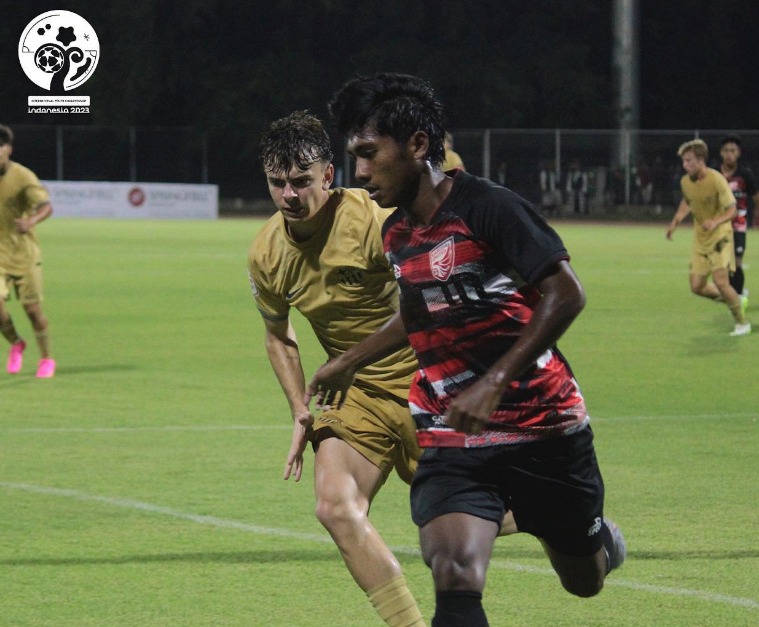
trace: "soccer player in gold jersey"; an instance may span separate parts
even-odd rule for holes
[[[41,254],[33,228],[51,215],[52,209],[47,191],[40,183],[36,175],[28,168],[10,159],[13,148],[13,134],[10,128],[0,125],[0,332],[11,345],[6,368],[9,373],[16,374],[21,370],[26,343],[19,335],[5,304],[13,289],[31,323],[41,355],[36,374],[37,378],[51,378],[55,372],[55,361],[51,358],[48,334],[48,322],[42,310],[42,287]]]
[[[265,345],[272,367],[289,403],[293,421],[292,441],[284,469],[284,478],[301,479],[304,451],[309,440],[313,442],[316,516],[331,535],[356,583],[365,591],[382,620],[390,626],[417,626],[425,624],[398,562],[368,518],[370,504],[394,467],[404,481],[410,482],[420,453],[407,401],[410,380],[418,365],[408,345],[362,373],[348,392],[341,408],[328,408],[314,417],[305,400],[305,382],[297,339],[288,315],[293,306],[308,320],[329,358],[334,358],[385,324],[397,310],[397,288],[384,252],[379,228],[391,211],[378,207],[362,189],[330,188],[335,175],[329,138],[318,118],[300,110],[271,124],[261,140],[261,156],[271,196],[278,210],[254,239],[248,259],[252,292],[265,324]]]
[[[667,239],[671,240],[676,227],[692,212],[694,220],[694,236],[690,267],[690,285],[692,293],[706,298],[725,301],[734,319],[735,326],[730,335],[735,336],[748,335],[751,331],[751,325],[746,319],[741,297],[730,284],[730,272],[735,270],[732,221],[736,214],[736,200],[724,176],[719,172],[707,166],[708,148],[704,140],[696,139],[682,144],[678,150],[686,174],[681,179],[682,200],[666,232]],[[707,281],[711,274],[712,282]]]

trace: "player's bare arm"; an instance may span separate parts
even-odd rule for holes
[[[283,478],[287,479],[292,475],[297,482],[301,478],[303,466],[303,454],[308,442],[308,432],[313,422],[313,418],[307,405],[302,402],[305,382],[296,335],[289,320],[273,321],[265,319],[266,334],[265,339],[266,350],[276,376],[289,403],[293,420],[293,431],[291,445],[286,461]]]
[[[377,361],[408,345],[408,338],[399,313],[396,313],[376,332],[360,342],[338,357],[327,362],[315,373],[308,386],[303,401],[307,406],[314,397],[317,409],[334,405],[339,408],[344,402],[348,390],[354,381],[356,373],[364,367]]]
[[[22,234],[26,233],[37,224],[48,218],[52,213],[52,204],[48,201],[41,203],[31,211],[29,216],[16,219],[15,223],[18,233]]]
[[[679,225],[687,216],[690,212],[690,207],[685,199],[683,198],[680,203],[676,212],[667,230],[666,234],[667,240],[672,240],[674,232]]]
[[[487,374],[451,401],[445,418],[449,426],[466,433],[481,433],[510,383],[538,360],[549,348],[553,347],[585,306],[585,294],[582,285],[567,261],[560,261],[553,270],[536,284],[542,295],[530,321],[515,344],[490,370]]]

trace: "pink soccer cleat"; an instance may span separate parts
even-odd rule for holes
[[[40,359],[36,375],[37,378],[51,378],[55,375],[56,361],[50,358]]]
[[[7,363],[7,373],[16,374],[21,370],[23,362],[23,353],[26,347],[25,342],[21,341],[11,345],[9,352]]]

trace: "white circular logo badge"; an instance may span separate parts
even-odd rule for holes
[[[36,17],[27,26],[20,37],[18,53],[21,66],[28,78],[38,86],[54,93],[59,94],[79,87],[91,77],[97,65],[100,51],[98,38],[92,26],[82,17],[72,12],[61,10],[47,12]]]

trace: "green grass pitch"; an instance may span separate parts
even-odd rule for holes
[[[4,626],[166,626],[359,627],[381,624],[313,515],[312,455],[300,484],[281,480],[290,437],[288,408],[268,364],[262,341],[263,326],[250,296],[245,266],[248,244],[262,221],[160,222],[53,219],[37,229],[45,257],[46,303],[58,373],[52,381],[34,379],[37,352],[28,324],[16,301],[9,305],[20,331],[30,341],[21,375],[0,374],[0,624]],[[759,624],[759,334],[733,339],[727,308],[690,295],[686,276],[691,232],[684,227],[667,243],[663,227],[557,223],[588,294],[588,307],[560,343],[588,399],[607,488],[607,513],[623,527],[629,546],[628,561],[596,599],[575,599],[562,590],[536,540],[522,535],[498,540],[483,601],[493,626],[746,626]],[[410,520],[406,486],[393,476],[375,501],[371,518],[402,561],[408,581],[428,621],[435,605],[430,574],[418,555],[416,530]],[[324,357],[302,319],[295,318],[308,374]],[[750,232],[746,259],[748,287],[759,300],[759,240]],[[759,307],[747,313],[759,325]]]

